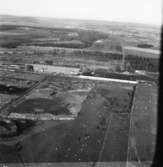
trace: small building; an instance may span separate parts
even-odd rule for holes
[[[34,71],[33,65],[28,64],[27,66],[26,64],[26,70],[32,72]]]
[[[123,62],[124,70],[135,72],[133,71],[138,70],[153,72],[158,72],[159,68],[160,51],[158,50],[147,49],[143,48],[133,47],[124,47],[123,50]]]

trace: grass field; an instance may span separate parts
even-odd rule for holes
[[[128,137],[130,105],[132,98],[133,85],[125,84],[93,81],[64,77],[55,77],[47,79],[47,81],[26,97],[26,100],[15,107],[10,109],[10,112],[27,113],[51,112],[54,114],[65,114],[72,111],[79,112],[75,120],[69,121],[62,121],[56,125],[54,120],[54,125],[47,129],[48,123],[47,124],[41,123],[34,126],[32,127],[40,130],[35,134],[32,135],[29,131],[26,135],[25,133],[24,140],[20,141],[21,149],[19,153],[22,158],[24,162],[95,162],[99,160],[99,158],[103,161],[100,156],[101,153],[106,160],[118,160],[125,161],[127,158],[126,154],[127,150],[127,137]],[[100,151],[103,147],[103,143],[107,134],[109,124],[110,120],[112,122],[109,131],[112,137],[121,135],[121,140],[118,139],[114,144],[119,153],[119,159],[116,157],[117,153],[112,157],[108,157],[104,150]],[[19,159],[13,159],[12,152],[8,153],[8,147],[0,160],[5,162],[6,158],[12,162],[19,162]],[[114,151],[111,142],[109,147],[111,152]],[[27,148],[36,146],[32,152]],[[0,145],[1,150],[5,149],[4,145]],[[108,141],[104,142],[110,142],[110,137],[108,137]],[[8,158],[4,155],[9,153]],[[45,131],[41,132],[41,129],[46,129]],[[61,107],[66,104],[65,108]],[[17,141],[19,141],[19,137],[18,135]],[[121,148],[117,146],[121,144]]]

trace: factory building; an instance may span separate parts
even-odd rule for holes
[[[158,50],[147,49],[135,47],[124,47],[123,50],[123,65],[125,70],[128,71],[135,72],[133,71],[139,70],[153,72],[158,72],[159,68],[160,51]]]
[[[78,74],[80,69],[78,68],[70,67],[54,66],[50,65],[38,64],[27,64],[26,67],[27,70],[29,71],[41,73],[48,73],[46,74],[50,73],[48,74],[53,73],[57,73],[71,75],[76,75]]]

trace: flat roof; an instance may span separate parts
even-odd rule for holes
[[[132,46],[126,46],[128,47],[123,47],[124,52],[127,51],[129,53],[134,53],[134,50],[136,54],[142,54],[142,56],[155,58],[159,58],[160,56],[160,50],[149,49],[145,48],[140,48]]]

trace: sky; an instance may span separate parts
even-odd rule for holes
[[[97,20],[115,21],[126,22],[132,22],[148,24],[161,25],[162,23],[162,0],[0,0],[0,14],[5,14],[23,16],[39,16],[44,17],[67,18],[82,19]]]

